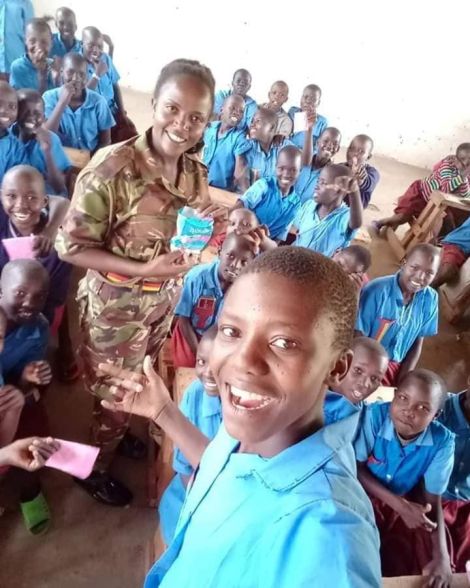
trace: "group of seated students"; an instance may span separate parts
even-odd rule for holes
[[[236,70],[230,89],[217,92],[212,119],[206,130],[199,153],[208,170],[209,185],[235,194],[225,229],[212,242],[218,252],[213,261],[196,265],[186,274],[176,309],[171,343],[174,367],[195,367],[197,378],[186,390],[179,412],[164,387],[158,384],[161,406],[155,421],[175,441],[174,476],[159,505],[161,533],[168,546],[182,528],[196,543],[198,536],[223,542],[250,520],[254,504],[275,507],[268,491],[301,493],[302,475],[329,459],[321,444],[292,457],[292,470],[284,466],[286,480],[277,479],[261,459],[236,464],[233,478],[220,481],[227,494],[208,502],[206,519],[187,520],[197,491],[185,496],[200,460],[208,441],[216,436],[222,421],[221,393],[208,362],[212,354],[219,359],[238,336],[236,327],[214,327],[225,316],[227,295],[241,322],[244,308],[258,330],[252,336],[267,336],[276,315],[263,316],[265,299],[274,296],[280,316],[301,328],[303,312],[308,314],[311,295],[319,289],[330,325],[325,332],[325,347],[355,317],[354,354],[344,378],[330,376],[320,419],[353,441],[358,478],[366,493],[350,487],[333,471],[336,498],[344,507],[343,536],[335,534],[335,541],[344,542],[356,515],[370,520],[367,494],[371,500],[381,539],[381,562],[383,575],[428,574],[437,586],[448,586],[450,570],[463,571],[470,552],[470,391],[450,395],[438,374],[417,367],[425,338],[438,334],[438,286],[454,278],[470,253],[470,218],[458,226],[448,226],[443,241],[415,246],[407,255],[397,273],[371,280],[366,276],[372,260],[366,247],[353,243],[380,177],[370,163],[374,141],[364,133],[356,135],[347,148],[345,162],[332,162],[340,148],[341,132],[318,113],[322,89],[313,83],[304,88],[299,107],[283,110],[290,93],[285,81],[275,81],[262,105],[248,95],[252,79],[247,69]],[[57,33],[53,34],[46,19],[34,18],[25,25],[26,54],[12,62],[9,80],[0,82],[0,238],[32,237],[36,259],[10,260],[5,245],[0,246],[0,367],[0,463],[25,469],[19,481],[21,507],[28,530],[38,535],[48,529],[50,520],[36,471],[57,447],[49,435],[42,394],[53,378],[46,356],[50,334],[58,334],[58,378],[69,383],[79,377],[65,311],[72,267],[59,257],[52,243],[68,206],[72,165],[63,147],[91,151],[134,136],[137,132],[125,112],[112,55],[113,43],[95,27],[85,27],[79,40],[74,12],[62,7],[56,13]],[[470,143],[465,143],[435,166],[429,178],[416,181],[400,199],[394,216],[375,222],[377,231],[413,220],[423,209],[433,190],[470,197]],[[291,341],[273,335],[269,353],[249,369],[262,380],[272,361],[277,380],[270,383],[281,398],[283,386],[298,397],[296,410],[306,410],[312,368],[323,342],[296,341],[295,332]],[[284,569],[267,570],[269,555],[287,549],[281,521],[255,550],[256,558],[240,547],[238,555],[265,571],[266,586],[284,585],[282,578],[295,578],[297,558],[308,557],[308,544],[328,538],[307,523],[303,545],[296,541],[283,560]],[[251,417],[274,400],[269,395],[244,388],[230,385],[230,402],[234,411]],[[305,505],[298,497],[284,517],[288,520],[298,508],[300,526],[308,506],[322,518],[329,515],[321,506]],[[397,388],[392,402],[364,403],[383,384]],[[211,563],[220,575],[217,586],[234,571],[222,548],[219,561]],[[357,292],[358,308],[341,308],[341,285]],[[203,458],[217,462],[230,442],[223,437]],[[173,585],[183,585],[194,567],[173,567]],[[174,555],[171,549],[150,575],[150,587]],[[264,484],[248,487],[238,481],[254,470]],[[264,298],[258,298],[253,283],[264,279]],[[355,549],[367,549],[369,537],[358,537]],[[194,563],[202,555],[194,548],[184,560]],[[221,539],[219,529],[221,520],[227,527]],[[144,368],[150,380],[155,376],[148,365]]]

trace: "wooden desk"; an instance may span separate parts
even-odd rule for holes
[[[432,231],[442,220],[448,207],[462,210],[470,213],[470,201],[437,191],[434,191],[431,195],[430,199],[426,206],[417,219],[410,223],[410,227],[402,238],[399,238],[395,232],[390,228],[387,229],[387,239],[396,256],[401,260],[414,246],[420,243],[428,243],[433,236]]]
[[[405,577],[383,578],[383,588],[422,588],[425,580],[423,576],[407,576]],[[451,588],[469,588],[470,583],[467,579],[465,574],[453,574]]]
[[[236,203],[239,196],[237,194],[224,190],[210,186],[209,187],[209,194],[212,202],[228,208],[232,208]]]
[[[185,368],[180,367],[175,369],[175,375],[173,387],[173,398],[176,403],[180,404],[185,390],[192,381],[196,379],[196,374],[194,368]]]

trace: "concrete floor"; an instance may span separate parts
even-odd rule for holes
[[[145,477],[146,471],[145,463],[133,463],[118,457],[112,469],[131,487],[136,496],[134,504],[128,509],[118,509],[102,506],[92,500],[65,475],[48,469],[43,471],[43,483],[53,515],[53,528],[44,538],[35,538],[28,535],[24,528],[18,511],[10,509],[0,520],[0,587],[5,588],[64,588],[136,588],[143,583],[146,547],[155,529],[155,512],[146,507]],[[88,422],[91,406],[90,399],[82,391],[80,384],[66,387],[53,383],[48,394],[47,402],[52,425],[52,432],[56,437],[86,442]],[[466,384],[463,363],[464,352],[468,354],[467,339],[458,340],[456,330],[442,321],[439,335],[426,341],[421,365],[436,370],[445,378],[451,390],[459,390]],[[373,198],[373,203],[364,215],[366,222],[390,213],[396,200],[413,180],[424,175],[425,170],[376,156],[372,162],[381,172],[381,181]],[[151,117],[150,96],[125,89],[124,98],[129,114],[141,131],[150,125]],[[370,274],[374,277],[397,271],[397,262],[384,240],[374,240],[370,246],[373,253],[373,264]]]

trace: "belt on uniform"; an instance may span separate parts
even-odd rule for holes
[[[169,285],[172,280],[162,281],[164,282],[159,282],[149,279],[145,279],[141,282],[142,286],[142,291],[147,292],[153,292],[157,293],[161,291],[164,287]],[[117,284],[121,284],[124,286],[131,287],[136,284],[129,283],[132,278],[113,272],[108,272],[104,274],[104,275],[109,282]]]

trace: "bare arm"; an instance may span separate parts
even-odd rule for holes
[[[240,156],[236,156],[236,162],[235,166],[234,175],[235,184],[241,191],[245,192],[249,187],[249,170],[247,165],[246,160],[243,155],[238,155]]]
[[[349,201],[350,211],[349,226],[352,231],[361,227],[363,218],[363,207],[360,192],[356,182],[356,189],[349,194]]]
[[[420,336],[415,342],[408,352],[403,361],[400,368],[398,379],[399,382],[408,372],[414,370],[420,358],[421,353],[424,339]]]
[[[70,202],[67,198],[59,196],[49,196],[49,217],[47,227],[47,232],[48,236],[53,239],[62,223],[68,210]]]
[[[125,113],[123,103],[122,94],[118,83],[117,83],[113,85],[114,97],[117,107],[118,111],[122,113],[123,117]]]
[[[195,356],[196,355],[198,343],[198,339],[196,334],[192,326],[190,319],[188,317],[180,316],[179,315],[178,319],[182,333],[184,337],[191,349]]]
[[[401,498],[390,491],[371,473],[364,462],[357,462],[357,476],[368,495],[377,498],[389,506],[397,512],[399,512],[400,506]]]

